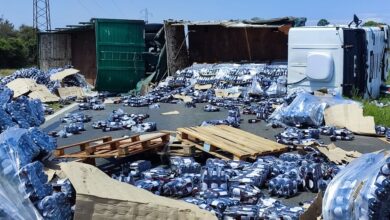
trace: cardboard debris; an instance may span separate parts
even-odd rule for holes
[[[59,97],[51,93],[45,85],[37,84],[33,79],[23,78],[19,78],[12,81],[6,85],[6,86],[14,92],[14,98],[16,98],[22,95],[24,95],[28,94],[29,97],[35,99],[40,99],[43,103],[50,102],[54,102],[59,101]]]
[[[195,84],[194,89],[199,90],[206,90],[212,88],[212,84],[208,84],[204,85]]]
[[[349,163],[356,158],[360,157],[362,154],[356,151],[346,151],[338,147],[332,143],[330,145],[316,148],[323,154],[331,161],[337,164],[342,164]]]
[[[5,85],[14,92],[14,96],[12,97],[16,98],[29,92],[35,87],[37,86],[36,82],[32,79],[24,78],[20,78],[16,79]]]
[[[371,116],[363,116],[363,109],[359,105],[355,104],[342,104],[338,105],[332,106],[326,109],[324,114],[325,120],[326,125],[334,126],[342,128],[346,128],[357,134],[368,135],[376,135],[374,118]]]
[[[145,219],[149,220],[162,219],[217,219],[215,215],[208,211],[202,210],[195,205],[176,200],[155,195],[145,190],[136,187],[129,184],[120,182],[111,178],[97,168],[90,165],[76,162],[60,163],[61,170],[57,172],[59,177],[67,177],[71,182],[76,192],[76,206],[74,215],[74,219]]]
[[[383,137],[379,138],[379,139],[387,143],[390,143],[390,141],[386,140],[388,139],[384,137]]]
[[[185,102],[192,102],[192,98],[190,96],[186,96],[177,94],[173,96],[174,98],[179,99],[180,99]]]
[[[50,80],[54,81],[57,80],[62,81],[65,77],[76,74],[80,72],[79,70],[72,68],[68,68],[70,69],[66,69],[62,71],[56,73],[50,76]]]
[[[75,96],[79,98],[83,97],[84,95],[84,93],[81,87],[77,87],[73,86],[75,87],[70,87],[58,88],[58,92],[61,98],[64,99],[71,96]]]
[[[322,204],[323,196],[321,192],[319,192],[311,205],[307,207],[304,206],[303,208],[307,209],[306,210],[300,217],[299,219],[302,220],[309,220],[318,219],[318,217],[320,217],[322,213]]]
[[[220,89],[215,89],[215,93],[216,97],[221,98],[238,98],[241,94],[241,92],[233,93],[228,92],[228,90]]]
[[[48,90],[46,86],[41,86],[43,87],[36,87],[36,90],[32,91],[28,96],[33,99],[37,99],[42,100],[40,101],[44,103],[51,102],[55,102],[59,101],[59,97],[53,94]]]
[[[111,104],[120,103],[121,102],[121,98],[117,97],[113,98],[107,98],[104,100],[104,104]]]
[[[181,113],[178,111],[171,111],[169,112],[161,113],[161,115],[177,115]]]

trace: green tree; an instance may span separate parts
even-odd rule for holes
[[[330,24],[330,22],[328,20],[324,19],[320,19],[317,24],[317,26],[326,26]]]
[[[14,28],[14,25],[9,21],[1,17],[0,20],[0,37],[4,38],[5,37],[14,37],[16,36],[16,32]]]
[[[27,62],[28,52],[27,48],[26,48],[21,39],[17,38],[0,38],[0,68],[18,68],[23,67],[28,64]]]
[[[21,40],[28,51],[27,63],[28,65],[32,65],[36,63],[37,61],[37,41],[35,29],[33,27],[25,25],[23,25],[19,27],[19,30],[17,35],[20,40],[21,38]]]
[[[363,25],[365,27],[374,27],[382,25],[384,25],[384,23],[382,23],[370,20],[370,21],[365,22]]]
[[[9,21],[1,17],[0,20],[0,68],[17,68],[34,65],[37,63],[37,43],[36,34],[35,30],[31,26],[23,25],[18,28],[20,29],[15,29],[14,25]]]

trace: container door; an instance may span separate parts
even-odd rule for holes
[[[100,91],[121,92],[127,92],[135,88],[138,81],[143,77],[145,72],[144,61],[142,54],[145,48],[144,41],[144,21],[100,19],[95,19],[96,45],[97,71],[96,89]]]
[[[366,45],[365,34],[364,30],[358,29],[344,29],[344,69],[343,74],[344,78],[342,88],[343,86],[343,94],[350,97],[354,95],[362,95],[365,93],[367,76],[365,63],[367,54],[366,53]]]

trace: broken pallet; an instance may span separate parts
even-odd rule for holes
[[[193,144],[196,148],[220,158],[225,159],[243,160],[247,158],[255,158],[256,156],[282,152],[286,150],[286,146],[244,131],[224,125],[218,126],[206,126],[200,127],[178,128],[178,138],[181,139],[184,144]]]
[[[164,146],[169,142],[170,136],[168,133],[152,133],[154,134],[137,135],[115,139],[109,136],[105,136],[100,138],[89,140],[83,142],[65,146],[57,148],[54,153],[55,156],[59,158],[74,158],[78,159],[83,162],[89,163],[95,165],[95,158],[112,158],[125,157],[143,152],[148,150],[160,148]],[[69,152],[67,154],[65,150]]]

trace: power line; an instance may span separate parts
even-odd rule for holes
[[[112,5],[122,14],[122,16],[126,17],[126,16],[117,4],[115,0],[112,0],[113,5],[112,3]]]
[[[79,4],[89,15],[93,17],[93,13],[88,9],[90,8],[88,8],[79,0],[77,0]]]

